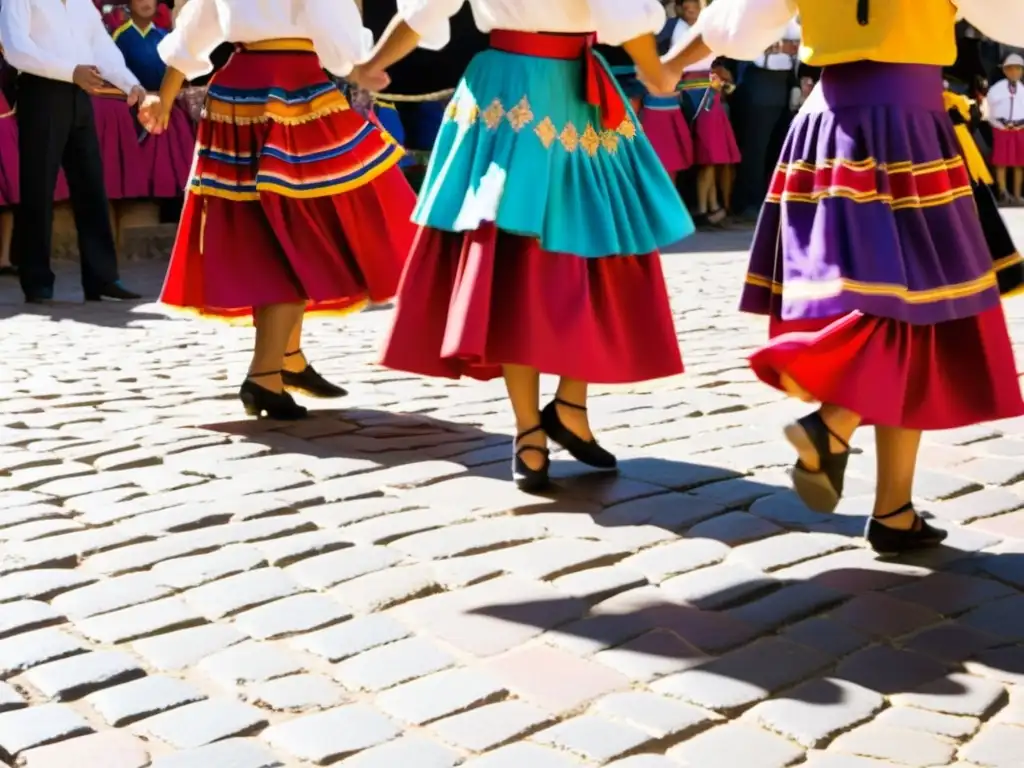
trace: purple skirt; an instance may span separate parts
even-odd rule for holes
[[[755,234],[740,309],[785,320],[806,320],[839,317],[854,311],[922,326],[974,316],[996,306],[1000,297],[993,262],[978,216],[971,181],[942,98],[943,82],[940,67],[862,62],[825,68],[819,84],[791,125]]]

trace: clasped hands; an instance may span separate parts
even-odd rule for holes
[[[638,69],[637,77],[640,81],[651,94],[655,96],[670,96],[675,94],[677,86],[681,78],[681,73],[675,71],[675,68],[663,62],[656,78],[653,78],[646,75]],[[714,83],[717,78],[713,77],[712,82],[714,88]]]

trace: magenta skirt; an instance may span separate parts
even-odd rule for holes
[[[164,133],[157,135],[149,135],[141,142],[141,148],[147,184],[147,196],[154,198],[175,198],[183,196],[190,174],[195,146],[196,131],[188,113],[182,106],[176,105],[172,111],[168,128]]]
[[[700,166],[727,165],[739,164],[741,157],[736,138],[728,115],[721,100],[721,92],[715,91],[705,107],[698,110],[710,85],[710,72],[686,72],[681,85],[683,97],[689,99],[691,106],[695,111],[691,126],[695,151],[695,165]]]
[[[991,159],[992,165],[996,167],[1011,167],[1015,168],[1024,167],[1024,128],[1002,129],[993,127],[993,147]]]
[[[639,115],[644,131],[667,172],[673,174],[690,168],[694,161],[694,149],[691,134],[682,112],[678,96],[663,97],[648,95],[644,97],[642,108]]]
[[[149,197],[149,180],[141,146],[139,142],[140,129],[123,97],[111,96],[94,96],[92,100],[97,134],[104,171],[104,179],[108,200]]]

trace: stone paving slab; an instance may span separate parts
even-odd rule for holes
[[[557,495],[528,497],[508,483],[510,419],[501,383],[419,380],[374,366],[391,313],[380,307],[343,321],[309,321],[305,348],[322,372],[350,388],[349,399],[316,407],[316,418],[294,425],[244,419],[234,395],[246,365],[251,331],[169,315],[158,303],[81,305],[74,272],[60,265],[57,307],[25,308],[12,281],[0,284],[0,764],[33,768],[307,768],[318,764],[356,768],[759,768],[1018,767],[1024,747],[1024,419],[926,435],[917,491],[923,506],[953,532],[945,548],[900,562],[876,559],[859,538],[870,500],[875,451],[868,430],[855,436],[848,498],[831,517],[806,510],[787,487],[788,452],[778,426],[807,409],[754,382],[744,357],[764,339],[764,322],[735,311],[749,230],[699,235],[663,259],[688,373],[638,386],[594,388],[590,411],[603,441],[621,456],[618,476],[595,475],[556,452]],[[159,263],[125,265],[125,279],[155,296],[162,276]],[[1024,304],[1005,305],[1017,352],[1024,350]],[[1024,242],[1024,213],[1007,214]]]

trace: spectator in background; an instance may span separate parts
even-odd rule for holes
[[[132,0],[128,5],[129,18],[113,32],[113,38],[125,59],[126,64],[147,91],[158,91],[166,68],[157,51],[157,46],[167,33],[154,25],[154,17],[159,4],[154,0]]]
[[[52,300],[55,277],[50,267],[54,193],[62,165],[69,185],[78,239],[85,300],[140,298],[121,285],[98,138],[90,94],[101,91],[108,80],[126,93],[129,104],[135,104],[145,93],[105,29],[98,11],[89,0],[64,0],[62,4],[34,2],[30,0],[3,0],[0,10],[0,32],[6,60],[20,72],[17,87],[17,112],[20,203],[16,211],[13,249],[17,255],[22,288],[27,302],[38,303]]]
[[[129,8],[125,5],[119,4],[111,6],[101,0],[94,0],[94,3],[103,16],[104,23],[111,34],[125,24],[130,18]],[[166,32],[172,28],[172,12],[166,3],[159,1],[154,11],[152,21],[155,27]],[[104,13],[104,8],[110,8],[110,10]]]
[[[777,157],[769,156],[779,128],[789,112],[790,93],[795,78],[797,53],[801,36],[800,24],[793,20],[786,30],[784,39],[774,45],[745,67],[738,86],[735,102],[741,113],[738,136],[741,159],[738,173],[736,209],[744,218],[755,220],[767,193],[770,173]]]
[[[995,168],[996,180],[1001,202],[1011,202],[1016,205],[1024,205],[1024,104],[1024,87],[1021,82],[1024,71],[1024,58],[1017,54],[1010,54],[1003,63],[1004,79],[991,86],[987,94],[988,118],[993,134],[992,164]]]
[[[691,125],[694,148],[694,164],[696,168],[696,201],[693,220],[699,229],[719,228],[726,216],[726,209],[718,189],[719,167],[734,166],[740,161],[740,155],[722,96],[731,90],[731,84],[721,78],[722,69],[712,72],[716,61],[712,54],[689,66],[682,74],[680,86],[688,114],[692,114]],[[697,21],[704,5],[700,0],[680,0],[677,6],[678,21],[674,27],[672,41],[673,48],[685,41],[690,29]]]
[[[148,185],[147,196],[164,199],[176,199],[182,197],[190,174],[195,144],[195,129],[187,111],[187,105],[179,103],[172,111],[167,129],[159,135],[144,135],[140,147]],[[115,31],[113,37],[129,68],[148,92],[159,91],[166,67],[157,50],[157,46],[167,33],[155,25],[155,13],[161,7],[156,0],[131,0],[128,7],[131,18]]]

